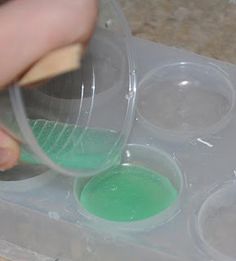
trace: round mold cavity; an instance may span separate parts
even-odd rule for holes
[[[195,221],[195,230],[197,237],[197,241],[200,248],[212,258],[215,260],[223,261],[231,261],[236,260],[236,250],[235,246],[236,238],[236,180],[225,183],[214,189],[211,194],[204,202],[201,206]]]
[[[76,109],[85,104],[89,104],[93,101],[93,106],[97,108],[104,106],[111,100],[115,99],[121,90],[126,79],[125,67],[120,65],[125,63],[125,55],[122,51],[122,48],[116,38],[111,36],[104,30],[96,30],[100,33],[95,35],[91,41],[89,50],[84,59],[83,63],[83,69],[78,70],[58,76],[40,85],[29,93],[26,92],[25,97],[30,98],[30,102],[34,104],[36,103],[39,108],[43,107],[45,111],[47,110],[51,115],[55,115],[59,108],[64,108],[60,113],[64,113],[64,118],[68,121],[68,115],[75,114]],[[94,94],[91,92],[90,88],[82,88],[84,78],[88,81],[91,77],[88,75],[92,66],[93,66],[96,77],[96,83],[97,87]],[[42,116],[42,108],[38,113],[39,117]],[[34,114],[38,114],[35,111],[38,108],[32,107],[34,108]]]
[[[126,149],[119,165],[114,167],[115,168],[131,166],[140,170],[144,169],[151,171],[153,175],[157,175],[157,179],[161,177],[167,181],[176,191],[176,197],[165,209],[153,215],[140,220],[125,220],[120,221],[114,220],[110,220],[97,216],[85,209],[81,201],[81,196],[84,191],[94,180],[100,176],[104,175],[104,172],[95,177],[84,179],[86,178],[79,178],[75,180],[74,187],[74,195],[78,204],[78,211],[83,217],[84,222],[88,223],[88,225],[96,227],[100,229],[112,231],[117,230],[129,230],[133,231],[150,230],[167,222],[176,216],[179,212],[181,208],[181,198],[183,190],[183,176],[177,164],[169,155],[162,151],[156,149],[149,146],[143,145],[129,144],[131,145],[127,145]],[[115,183],[111,189],[113,191],[117,184]],[[103,177],[98,182],[104,182]],[[108,170],[105,175],[110,171]]]
[[[54,179],[56,174],[53,172],[48,170],[48,168],[44,166],[40,165],[19,165],[7,171],[1,172],[0,173],[0,192],[23,192],[39,188],[39,187],[43,186],[48,183],[53,179]]]
[[[139,88],[138,113],[141,120],[146,126],[152,129],[163,138],[180,140],[213,133],[225,126],[229,119],[235,103],[235,92],[233,87],[226,74],[219,68],[212,64],[199,64],[187,62],[181,62],[163,66],[153,70],[143,79]]]

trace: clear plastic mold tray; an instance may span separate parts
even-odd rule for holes
[[[184,51],[133,38],[133,42],[139,79],[137,114],[130,140],[122,158],[122,163],[132,163],[158,170],[169,179],[178,192],[178,197],[172,205],[160,214],[144,220],[135,222],[110,222],[94,216],[85,211],[78,203],[73,194],[73,185],[84,187],[89,178],[81,179],[78,185],[72,177],[66,177],[38,168],[33,177],[24,178],[24,165],[15,170],[22,177],[21,181],[16,173],[1,178],[0,185],[0,211],[1,215],[0,226],[0,254],[14,260],[34,261],[39,260],[55,261],[100,260],[159,260],[163,261],[204,260],[236,260],[235,246],[236,238],[236,178],[236,138],[235,94],[236,84],[236,66],[203,57]]]

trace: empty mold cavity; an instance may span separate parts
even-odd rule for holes
[[[70,119],[73,118],[72,114],[74,114],[74,122],[78,117],[78,112],[83,113],[82,108],[88,110],[91,105],[95,108],[100,108],[107,104],[109,100],[117,98],[124,91],[122,88],[126,83],[128,86],[128,79],[125,68],[127,67],[127,62],[125,57],[122,43],[112,34],[107,33],[105,30],[99,30],[99,33],[95,35],[91,41],[87,52],[82,62],[81,69],[61,75],[42,83],[30,92],[24,91],[24,96],[27,103],[28,107],[33,107],[35,114],[42,117],[42,110],[47,111],[49,115],[52,118],[56,116],[59,109],[61,114],[64,114],[64,119],[68,120],[68,114]],[[37,107],[41,109],[37,113]]]
[[[47,167],[40,165],[31,166],[27,165],[19,165],[12,169],[7,171],[0,172],[0,181],[17,181],[29,179],[34,177],[40,175],[48,169]]]
[[[208,132],[214,132],[226,124],[234,105],[235,96],[233,88],[225,73],[215,66],[211,64],[198,64],[185,62],[170,64],[156,69],[147,75],[142,82],[139,91],[138,113],[140,117],[148,126],[152,128],[160,134],[165,136],[190,137]]]
[[[236,182],[232,181],[225,184],[212,193],[203,204],[200,209],[197,220],[196,224],[197,224],[196,230],[200,239],[201,245],[204,247],[205,251],[209,253],[214,260],[221,260],[228,261],[236,259],[236,249],[235,245],[236,239]]]
[[[150,228],[164,223],[177,214],[180,207],[179,200],[183,188],[183,181],[181,172],[174,160],[169,156],[163,152],[143,145],[128,145],[126,149],[120,165],[115,166],[90,179],[77,179],[74,186],[74,194],[78,202],[79,210],[89,222],[94,221],[94,225],[100,223],[99,228],[103,227],[107,228],[110,224],[112,228],[118,227],[137,230],[145,228]]]
[[[12,169],[8,170],[9,171],[0,172],[0,191],[23,192],[29,190],[35,189],[44,185],[51,181],[51,180],[55,178],[55,173],[50,171],[48,171],[48,168],[44,166],[40,165],[22,165],[24,164],[16,166]]]

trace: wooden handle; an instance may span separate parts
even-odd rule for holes
[[[21,78],[18,82],[18,85],[23,86],[29,85],[48,79],[67,72],[75,70],[80,67],[80,64],[83,53],[83,46],[80,44],[75,44],[56,50],[50,53],[41,59],[32,66]]]

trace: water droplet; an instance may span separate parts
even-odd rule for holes
[[[236,178],[236,169],[234,170],[233,171]]]
[[[59,214],[56,212],[48,212],[49,219],[50,218],[55,220],[59,220],[60,218]]]
[[[116,185],[114,184],[113,184],[110,189],[112,191],[116,191],[118,189]]]
[[[127,94],[126,94],[125,98],[128,100],[134,97],[134,93],[135,92],[131,91]]]
[[[129,150],[126,150],[125,154],[126,152],[126,157],[129,158],[131,157],[131,154]]]
[[[66,199],[69,199],[71,192],[69,190],[66,195]]]
[[[90,246],[88,244],[86,248],[87,252],[92,253],[92,250]]]
[[[112,19],[108,19],[105,23],[105,28],[108,28],[106,29],[110,28],[113,22]]]

